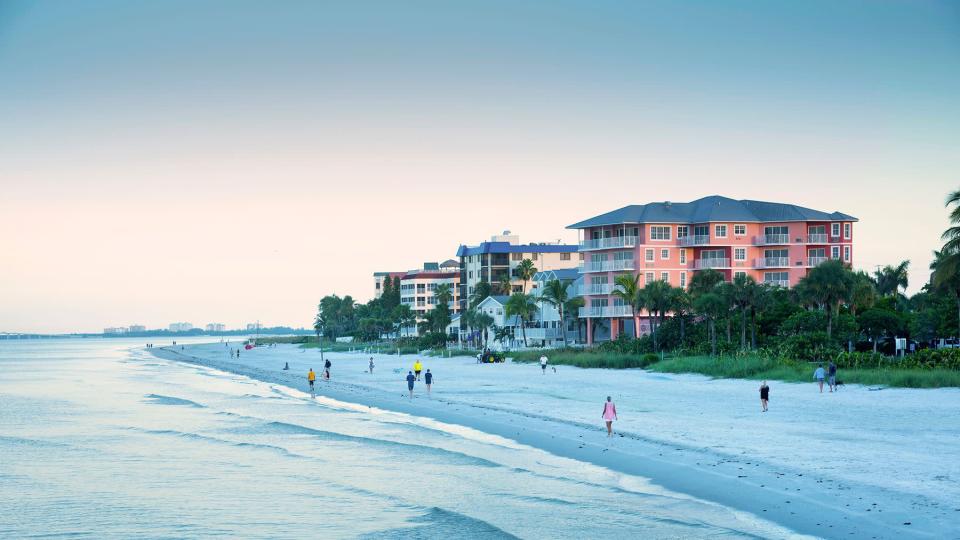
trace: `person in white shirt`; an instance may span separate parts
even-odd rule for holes
[[[540,360],[540,365],[542,370],[542,374],[545,374],[548,362],[548,359],[546,355],[542,355],[539,360]]]

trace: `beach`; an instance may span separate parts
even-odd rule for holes
[[[317,397],[440,423],[444,429],[498,437],[572,462],[645,480],[672,493],[731,509],[745,522],[771,524],[784,529],[759,536],[796,534],[832,538],[960,538],[960,444],[960,392],[956,389],[924,390],[866,388],[849,384],[835,394],[819,394],[814,384],[771,383],[770,412],[761,413],[756,381],[712,380],[700,376],[654,374],[639,370],[596,370],[559,366],[542,374],[538,364],[479,364],[471,357],[437,358],[356,353],[324,353],[333,364],[331,381],[319,380],[322,367],[318,350],[285,345],[242,351],[239,359],[230,357],[223,343],[151,350],[160,358],[197,364],[305,393],[307,369],[318,372]],[[417,357],[436,375],[433,393],[428,397],[421,381],[416,385],[414,400],[407,397],[404,378]],[[614,425],[617,436],[608,440],[601,420],[602,404],[608,394],[616,404],[620,419]],[[370,356],[376,365],[373,375],[366,372]]]

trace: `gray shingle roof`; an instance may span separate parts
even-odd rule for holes
[[[686,203],[661,202],[627,206],[571,225],[566,228],[575,229],[626,223],[702,223],[714,221],[729,222],[779,222],[802,221],[859,221],[855,217],[839,212],[829,213],[789,204],[749,200],[736,200],[720,196],[710,196]]]

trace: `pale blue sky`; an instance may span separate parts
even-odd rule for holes
[[[0,271],[0,330],[66,331],[139,323],[157,327],[176,320],[238,324],[258,318],[276,324],[308,324],[318,297],[330,292],[370,297],[372,271],[402,269],[452,256],[459,242],[475,243],[507,227],[530,241],[574,238],[563,226],[625,204],[690,199],[710,194],[788,202],[859,216],[857,267],[913,260],[912,291],[925,280],[929,254],[946,224],[941,198],[960,184],[960,3],[907,1],[845,2],[226,2],[25,2],[0,1],[0,229],[13,232]]]

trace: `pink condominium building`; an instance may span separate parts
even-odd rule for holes
[[[609,319],[609,325],[596,325],[604,335],[593,336],[592,324],[586,324],[588,343],[605,338],[615,339],[621,332],[634,333],[634,325],[630,324],[631,308],[612,294],[616,274],[627,273],[640,276],[640,286],[655,280],[664,280],[675,286],[686,287],[695,272],[710,268],[720,272],[728,281],[738,274],[745,274],[761,282],[783,287],[792,287],[815,266],[829,259],[838,259],[850,265],[853,255],[853,228],[856,218],[840,212],[825,212],[788,204],[746,200],[735,200],[719,196],[710,196],[687,203],[662,202],[628,206],[568,226],[580,231],[579,249],[584,259],[582,268],[584,305],[579,317]],[[649,329],[645,313],[641,313],[641,335]]]

